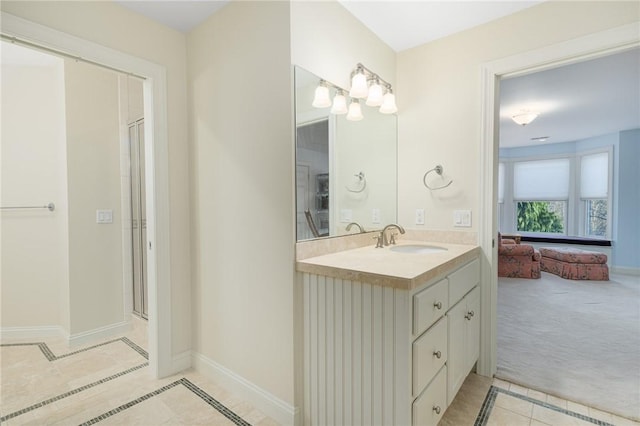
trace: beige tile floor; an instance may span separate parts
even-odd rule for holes
[[[466,380],[458,394],[440,422],[441,426],[483,425],[492,426],[584,426],[597,424],[604,425],[629,426],[640,426],[640,423],[609,413],[566,400],[515,384],[498,379],[491,379],[471,374]],[[485,417],[480,416],[481,410],[493,385],[495,398],[492,406]]]
[[[0,416],[7,419],[2,420],[2,425],[77,425],[86,422],[94,422],[97,417],[123,406],[127,408],[100,420],[99,424],[144,425],[220,425],[247,424],[262,426],[272,426],[278,423],[218,386],[202,375],[191,370],[160,380],[154,379],[145,365],[147,360],[123,341],[112,338],[85,346],[70,348],[63,339],[44,339],[53,354],[57,356],[91,347],[97,343],[112,342],[51,361],[44,356],[38,346],[4,346],[0,348]],[[124,336],[143,349],[147,349],[146,322],[134,318],[132,331]],[[199,388],[238,416],[236,424],[191,390]],[[2,344],[30,343],[34,340],[10,341],[4,340]],[[115,375],[112,379],[99,384],[95,382]],[[30,407],[32,408],[16,416],[12,414]],[[33,407],[36,403],[51,400],[39,407]],[[181,378],[189,381],[176,384]],[[129,372],[118,376],[123,370]],[[159,392],[166,385],[166,390]]]
[[[200,374],[191,370],[161,380],[153,379],[145,364],[147,360],[123,341],[110,338],[81,347],[69,348],[65,340],[59,339],[44,339],[54,356],[60,356],[70,352],[81,351],[49,362],[37,346],[3,346],[0,350],[0,417],[12,417],[2,421],[2,425],[76,425],[91,421],[119,407],[128,407],[99,421],[106,425],[237,425],[191,390],[198,388],[240,417],[246,423],[258,426],[272,426],[278,424],[247,403],[234,396]],[[622,426],[640,426],[639,423],[602,411],[497,379],[492,379],[471,374],[440,422],[441,426],[485,425],[490,426],[574,426],[600,424]],[[147,348],[146,322],[134,317],[132,330],[124,336],[143,349]],[[13,413],[50,399],[56,399],[12,418]],[[31,343],[34,340],[12,340],[2,344]],[[96,348],[82,350],[94,345],[109,342]],[[115,375],[112,379],[99,384],[95,383]],[[484,405],[486,413],[483,418],[480,414]],[[484,404],[493,397],[493,404]],[[88,387],[78,392],[73,391],[83,387]],[[70,393],[64,399],[58,396]]]

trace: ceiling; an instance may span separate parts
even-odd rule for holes
[[[449,0],[436,1],[430,0],[413,0],[409,1],[395,0],[382,1],[338,0],[354,17],[360,21],[395,51],[400,51],[423,44],[508,15],[542,2],[543,0],[497,0],[492,1],[476,0],[467,1]],[[228,0],[136,0],[114,0],[121,5],[160,23],[184,33],[188,32],[230,1]]]
[[[453,0],[435,1],[431,0],[395,1],[374,1],[338,0],[346,9],[388,45],[397,52],[411,48],[488,22],[514,13],[540,3],[542,0],[528,1],[523,0],[509,1],[461,1]]]
[[[500,84],[500,147],[530,146],[534,144],[573,141],[640,127],[640,48],[629,51],[527,75],[503,80]],[[511,117],[522,110],[536,111],[540,114],[534,121],[525,126],[521,126],[512,121]],[[548,141],[538,142],[530,139],[549,135]]]
[[[136,1],[124,0],[113,0],[117,3],[127,8],[145,16],[153,20],[183,33],[187,33],[201,23],[218,10],[227,4],[230,0],[200,0],[196,1],[186,0],[175,1],[155,0],[140,0]]]
[[[640,128],[640,83],[639,78],[640,53],[637,49],[630,52],[509,79],[501,81],[501,116],[500,123],[501,147],[527,146],[533,143],[553,143],[576,140],[632,128]],[[542,0],[456,1],[415,0],[411,1],[392,0],[382,1],[338,0],[345,8],[395,51],[402,51],[488,22],[538,4]],[[184,33],[188,32],[230,1],[226,0],[173,1],[155,0],[135,1],[115,0],[119,4]],[[509,117],[523,109],[535,110],[541,115],[525,128],[516,124]],[[550,136],[546,142],[533,142],[531,138]]]

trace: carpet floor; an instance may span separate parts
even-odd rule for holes
[[[500,278],[498,288],[497,377],[548,393],[636,420],[640,420],[640,277],[612,274],[608,282],[566,280],[543,271],[541,279]]]

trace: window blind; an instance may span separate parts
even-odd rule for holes
[[[569,196],[570,174],[570,159],[550,159],[548,160],[543,160],[520,162],[514,163],[514,199],[524,201],[551,200],[567,200]]]
[[[580,185],[580,197],[583,199],[599,199],[608,197],[609,161],[609,157],[607,152],[581,156]]]

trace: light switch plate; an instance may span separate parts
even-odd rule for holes
[[[425,221],[425,214],[424,209],[416,209],[415,212],[415,224],[420,225],[424,225]]]
[[[471,210],[455,210],[453,213],[453,217],[454,227],[471,227]]]
[[[380,209],[375,208],[373,209],[372,210],[372,224],[380,224],[381,222],[381,213]]]
[[[113,210],[105,210],[99,209],[101,210],[96,210],[96,223],[101,224],[108,224],[113,223]]]
[[[342,223],[347,223],[352,222],[352,210],[348,209],[344,209],[340,210],[340,219]]]

